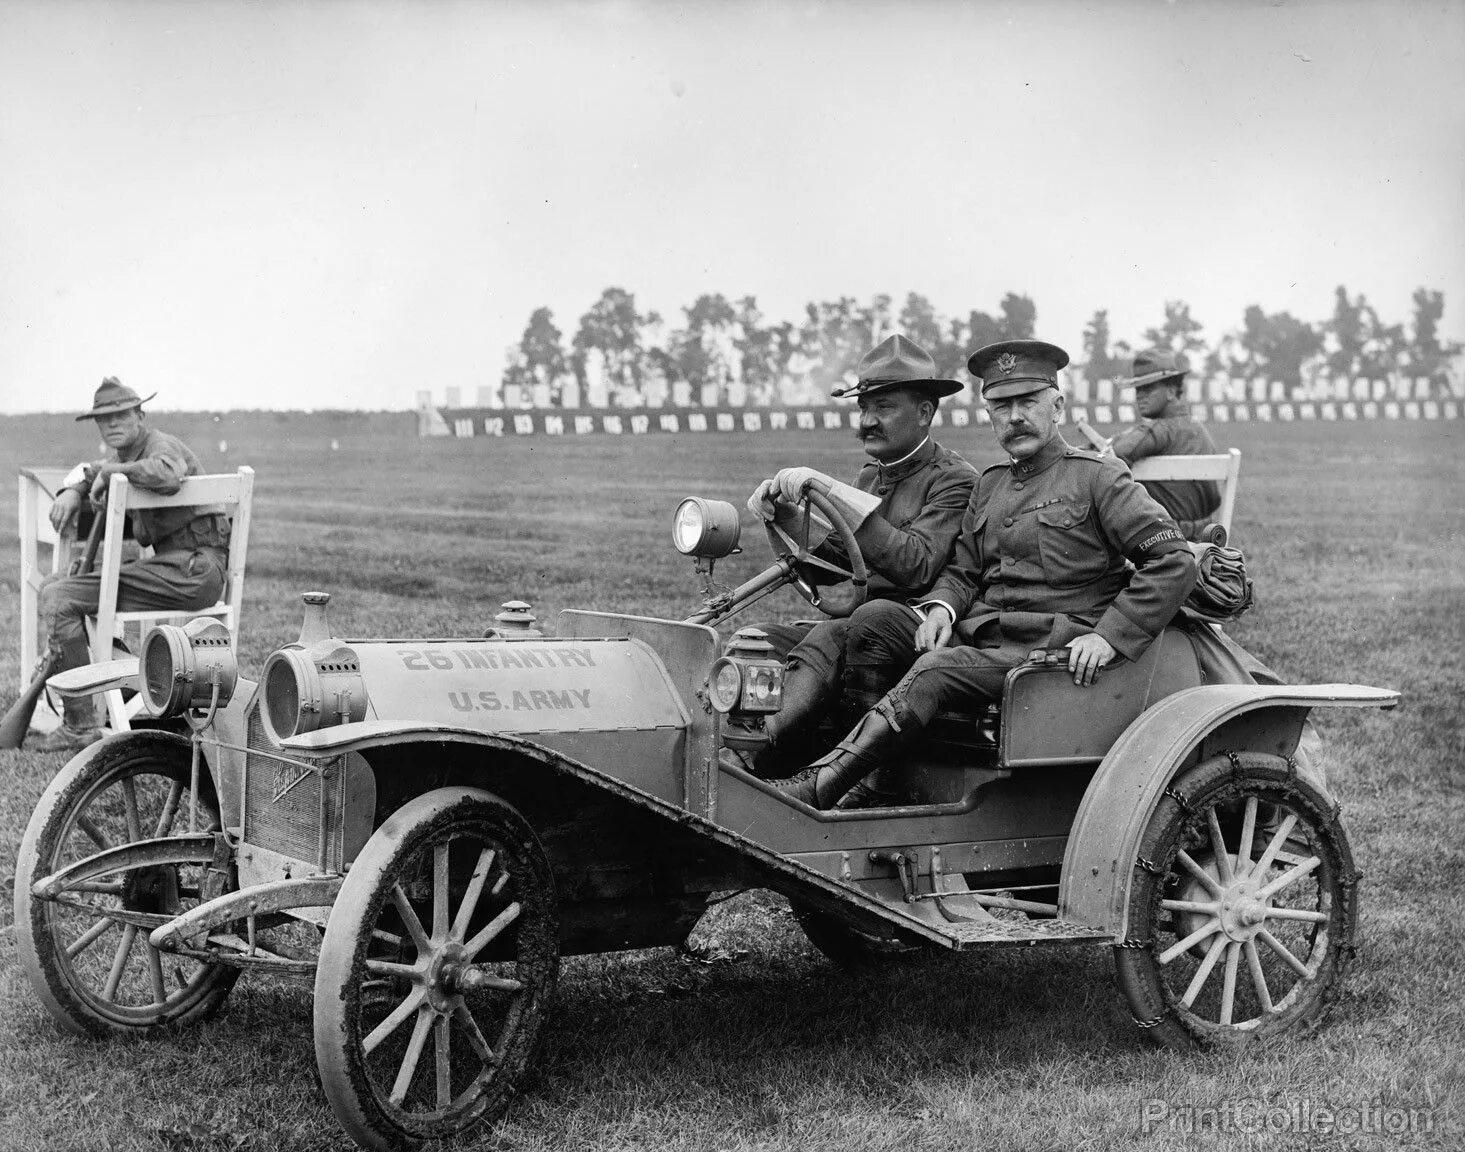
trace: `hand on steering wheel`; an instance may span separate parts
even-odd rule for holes
[[[828,499],[815,489],[805,486],[789,532],[776,520],[763,523],[774,558],[789,564],[788,580],[809,603],[831,617],[847,617],[866,600],[868,570],[849,524]],[[816,508],[842,543],[849,565],[847,569],[815,555],[810,546],[813,513]],[[810,577],[815,575],[831,577],[844,583],[833,589],[821,590]]]

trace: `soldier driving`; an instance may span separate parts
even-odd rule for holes
[[[812,481],[846,518],[870,572],[867,596],[871,602],[900,601],[926,593],[950,555],[977,472],[965,459],[931,439],[930,430],[940,399],[960,391],[961,382],[936,377],[934,359],[916,343],[896,333],[880,343],[860,361],[854,386],[833,391],[836,397],[855,396],[861,416],[856,434],[870,458],[851,486],[807,467],[786,468],[760,483],[748,501],[748,508],[766,521],[775,518],[778,504],[798,502],[805,485]],[[765,748],[756,759],[731,747],[724,752],[740,767],[755,768],[761,776],[785,774],[804,763],[791,745],[796,734],[806,731],[838,694],[846,673],[844,657],[846,639],[864,609],[849,618],[826,620],[814,625],[760,625],[786,662],[782,709],[744,745]],[[841,551],[833,540],[825,546],[832,554]],[[864,685],[848,685],[857,697]],[[731,733],[729,744],[738,741],[739,733]]]
[[[995,435],[1011,458],[982,472],[963,518],[954,556],[913,612],[888,610],[869,620],[860,638],[862,660],[884,666],[894,684],[837,747],[786,786],[790,794],[816,807],[831,807],[915,731],[924,728],[938,712],[1000,697],[1006,673],[1037,647],[1069,647],[1068,668],[1079,685],[1091,684],[1097,671],[1118,656],[1136,659],[1178,611],[1197,578],[1194,556],[1174,522],[1116,460],[1069,446],[1057,428],[1064,405],[1056,373],[1069,362],[1065,351],[1039,340],[1014,340],[989,345],[972,354],[968,368],[980,379]],[[859,804],[891,796],[897,784],[887,773],[870,782]]]

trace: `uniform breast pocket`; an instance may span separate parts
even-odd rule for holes
[[[1070,588],[1084,585],[1102,576],[1107,566],[1107,553],[1095,527],[1090,521],[1090,502],[1062,502],[1039,510],[1037,514],[1040,557],[1047,583],[1053,588]]]

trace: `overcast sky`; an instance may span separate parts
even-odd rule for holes
[[[548,304],[566,337],[605,286],[623,286],[674,324],[701,292],[755,296],[769,320],[798,320],[806,301],[922,291],[946,315],[995,309],[1007,290],[1031,295],[1041,336],[1077,351],[1086,319],[1107,307],[1115,336],[1135,340],[1173,298],[1189,301],[1208,341],[1237,326],[1248,303],[1321,322],[1337,284],[1367,295],[1389,322],[1407,322],[1417,286],[1446,292],[1445,333],[1465,339],[1465,0],[1330,0],[1307,3],[1030,0],[1022,3],[147,3],[8,3],[0,4],[0,411],[83,409],[105,373],[158,397],[152,408],[321,407],[410,408],[417,388],[473,390],[497,379],[533,308]]]

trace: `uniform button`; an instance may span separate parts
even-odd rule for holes
[[[1013,517],[1008,517],[1004,519],[1003,523],[1005,527],[1010,527],[1014,522]]]
[[[1015,561],[1014,557],[1010,556],[1005,556],[1003,559],[1003,563],[1009,566],[1013,565]]]
[[[1065,519],[1062,523],[1065,528],[1072,526],[1072,521],[1069,519]]]
[[[1019,491],[1024,490],[1024,485],[1021,481],[1014,484],[1014,488]]]

